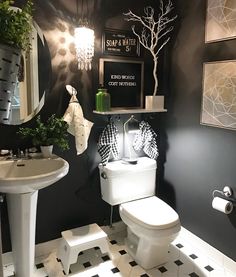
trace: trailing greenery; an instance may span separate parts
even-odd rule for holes
[[[68,131],[67,133],[68,124],[62,119],[64,118],[57,118],[54,113],[45,123],[42,122],[40,116],[37,117],[36,122],[36,127],[34,128],[20,128],[18,132],[22,138],[28,138],[32,139],[32,142],[34,146],[43,146],[56,145],[63,150],[65,150],[69,149],[68,138]]]
[[[23,50],[28,50],[30,47],[30,42],[32,26],[32,16],[33,4],[32,0],[27,0],[26,4],[20,9],[14,9],[11,7],[15,2],[12,0],[2,0],[0,3],[0,43],[5,44],[22,49]]]

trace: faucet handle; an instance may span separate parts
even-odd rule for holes
[[[8,155],[10,151],[5,149],[1,149],[0,151],[0,155],[3,156]]]
[[[4,158],[5,159],[12,159],[13,157],[13,151],[11,150],[3,149],[1,150],[0,151],[0,157]]]

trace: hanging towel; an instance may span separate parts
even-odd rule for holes
[[[141,121],[139,125],[139,130],[136,135],[133,142],[133,146],[134,150],[139,151],[143,150],[146,155],[153,159],[157,159],[157,158],[159,155],[158,147],[157,146],[156,139],[157,135],[151,127],[148,122],[142,121]]]
[[[115,159],[118,159],[119,154],[118,147],[118,130],[114,123],[112,122],[110,122],[104,129],[101,134],[97,145],[98,147],[98,151],[101,157],[101,161],[103,165],[106,165],[111,155],[112,154]]]
[[[82,154],[87,148],[88,144],[88,140],[92,126],[93,126],[93,122],[89,121],[88,120],[84,118],[82,109],[80,105],[76,96],[77,92],[76,89],[68,85],[66,87],[71,97],[68,108],[67,109],[63,117],[64,121],[65,121],[69,124],[68,131],[69,133],[75,136],[75,143],[76,147],[77,155]]]

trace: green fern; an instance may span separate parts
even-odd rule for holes
[[[18,134],[23,138],[28,138],[32,140],[32,144],[36,146],[41,146],[56,145],[63,150],[67,150],[69,149],[68,138],[68,134],[67,130],[68,128],[68,124],[62,119],[64,118],[57,118],[54,113],[45,123],[41,121],[41,119],[39,115],[36,120],[36,124],[35,128],[27,128],[29,127],[19,129]]]
[[[15,2],[11,0],[4,0],[0,2],[0,43],[6,44],[15,47],[19,48],[23,50],[28,50],[30,47],[30,43],[32,27],[32,18],[33,4],[32,0],[28,0],[26,4],[20,9],[12,9],[11,5],[12,6]]]

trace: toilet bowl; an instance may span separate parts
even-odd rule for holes
[[[168,249],[170,244],[177,236],[181,227],[178,214],[167,204],[155,195],[156,175],[156,161],[146,157],[141,157],[136,164],[128,164],[122,161],[109,162],[106,166],[99,165],[100,175],[101,191],[102,199],[113,206],[119,204],[119,210],[121,219],[127,226],[127,237],[125,241],[129,255],[141,266],[146,269],[149,269],[168,262]]]
[[[168,260],[168,251],[170,243],[176,238],[181,228],[178,214],[169,206],[163,201],[155,196],[150,197],[125,203],[120,205],[119,210],[121,219],[127,226],[127,236],[126,241],[127,251],[136,261],[140,265],[145,269],[149,269],[167,262]]]

